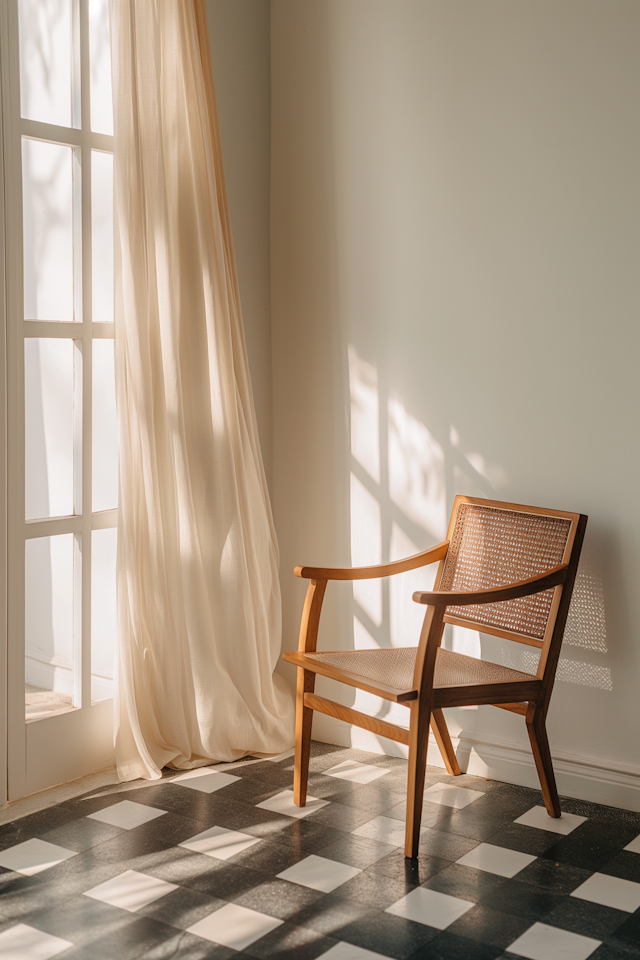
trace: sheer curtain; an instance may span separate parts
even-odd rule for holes
[[[111,0],[115,125],[116,384],[120,441],[120,517],[118,531],[118,592],[120,635],[116,749],[119,779],[158,778],[165,764],[184,769],[252,754],[275,754],[293,744],[293,699],[285,682],[273,672],[280,650],[281,621],[277,547],[260,451],[245,347],[217,123],[204,0]]]

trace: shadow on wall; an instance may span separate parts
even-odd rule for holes
[[[488,462],[480,452],[465,450],[457,426],[450,424],[448,438],[435,438],[424,423],[412,416],[399,394],[380,390],[376,366],[361,357],[354,346],[349,346],[348,359],[351,411],[350,508],[351,561],[353,565],[376,564],[408,556],[445,539],[452,501],[457,494],[494,499],[508,498],[504,492],[509,480],[501,465]],[[383,580],[354,581],[352,602],[353,649],[417,645],[425,609],[411,601],[413,591],[431,589],[437,565]],[[592,541],[587,533],[563,644],[573,649],[570,655],[561,657],[556,679],[609,692],[613,690],[611,670],[602,661],[608,652],[602,579]],[[459,627],[446,626],[443,643],[446,648],[535,674],[540,653],[528,647]],[[408,710],[361,691],[355,691],[354,707],[407,726]],[[475,712],[479,707],[463,708]]]

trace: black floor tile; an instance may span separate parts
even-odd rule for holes
[[[348,833],[373,818],[377,814],[338,802],[332,802],[307,816],[306,819],[316,824],[322,824]]]
[[[497,890],[506,882],[505,878],[469,867],[454,863],[437,873],[424,884],[425,887],[457,898],[478,903],[483,897]]]
[[[334,894],[328,894],[303,908],[289,918],[289,922],[296,925],[308,927],[328,936],[339,938],[339,932],[345,927],[352,923],[374,915],[377,911],[372,910],[367,904],[352,900],[345,900],[337,890]]]
[[[198,890],[214,898],[232,900],[252,890],[264,882],[264,875],[246,867],[206,857],[209,862],[208,869],[183,882],[188,886]]]
[[[121,828],[85,817],[70,821],[49,831],[39,834],[39,839],[79,852],[83,852],[123,833]]]
[[[477,813],[473,809],[473,803],[467,808],[460,810],[450,810],[436,821],[434,828],[438,830],[481,841],[486,841],[504,829],[511,822],[504,819],[490,818]]]
[[[340,886],[340,895],[349,900],[353,899],[366,904],[373,910],[384,910],[389,906],[399,900],[411,890],[413,886],[402,881],[378,875],[366,870]]]
[[[506,914],[482,905],[478,904],[466,913],[448,928],[448,932],[464,938],[477,941],[499,949],[504,950],[528,929],[531,925],[531,919]]]
[[[134,919],[130,922],[109,932],[107,936],[100,936],[84,945],[86,949],[91,951],[97,960],[135,960],[139,957],[169,940],[175,936],[175,929],[154,919],[134,915]]]
[[[560,906],[545,916],[544,921],[550,925],[602,941],[611,936],[628,918],[629,913],[586,901],[570,896],[565,899]]]
[[[286,920],[307,906],[321,899],[325,894],[316,890],[278,878],[274,878],[232,897],[226,896],[240,905],[275,918]]]
[[[511,880],[482,898],[480,902],[484,905],[496,910],[520,917],[527,917],[532,920],[538,920],[558,907],[565,898],[561,895],[548,892],[538,887],[515,880]]]
[[[439,932],[433,928],[385,913],[378,913],[372,917],[352,923],[339,932],[339,939],[396,960],[403,960],[424,949]]]
[[[623,850],[615,856],[600,868],[599,872],[638,883],[640,883],[640,855],[629,851]]]
[[[546,851],[543,855],[549,859],[568,863],[594,872],[598,871],[613,859],[627,843],[634,838],[635,825],[627,823],[607,823],[587,821]]]
[[[338,942],[316,931],[284,923],[242,951],[241,956],[255,957],[259,960],[315,960]]]
[[[406,859],[402,848],[397,848],[394,852],[373,864],[368,868],[368,872],[398,880],[412,887],[423,884],[440,871],[451,866],[451,861],[431,856],[422,856],[416,859]]]
[[[316,853],[322,848],[343,838],[346,834],[344,830],[336,829],[323,823],[319,823],[308,818],[296,820],[290,820],[277,835],[278,842],[291,846],[307,854]]]
[[[421,951],[416,951],[408,960],[494,960],[502,955],[502,951],[498,948],[472,940],[445,931],[440,933]]]
[[[139,960],[228,960],[239,955],[235,950],[219,945],[185,932],[182,932],[155,946],[140,956]],[[62,954],[60,960],[67,960],[66,954]],[[70,956],[69,960],[76,960]]]
[[[75,945],[83,945],[99,940],[107,940],[135,919],[135,915],[119,908],[85,897],[80,896],[72,899],[61,906],[30,914],[25,922],[46,933],[68,940]]]
[[[616,943],[609,941],[602,944],[591,956],[588,960],[638,960],[640,957],[640,946],[638,949],[631,944]]]
[[[357,868],[364,869],[379,861],[383,858],[394,852],[397,848],[388,844],[348,834],[318,850],[316,854]]]
[[[426,856],[455,861],[468,853],[478,845],[479,841],[434,829],[427,829],[421,834],[419,846],[419,857]]]
[[[230,862],[242,865],[270,876],[274,876],[305,858],[308,854],[293,846],[280,844],[273,842],[263,841],[252,846],[233,857]]]
[[[618,928],[610,939],[615,943],[620,942],[625,945],[640,949],[640,909],[633,914]]]
[[[559,835],[519,824],[511,823],[500,830],[493,835],[490,842],[494,844],[538,857],[543,855],[557,844]]]
[[[582,868],[563,863],[553,861],[542,858],[538,858],[518,873],[517,877],[519,881],[533,884],[540,887],[551,893],[570,894],[579,886],[591,876],[591,872]]]
[[[156,919],[179,929],[184,930],[223,906],[225,901],[204,894],[197,890],[181,886],[138,911],[136,916],[146,916]]]

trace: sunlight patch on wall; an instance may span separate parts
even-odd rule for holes
[[[378,501],[352,472],[350,491],[351,521],[351,561],[353,566],[362,566],[382,563],[381,507]],[[375,625],[380,626],[382,622],[382,586],[379,580],[353,581],[354,598]]]
[[[399,574],[389,578],[390,634],[392,647],[417,646],[425,613],[425,607],[412,601],[413,592],[432,589],[437,567],[437,563],[429,566]],[[419,552],[420,549],[394,521],[391,528],[390,560],[402,559]]]
[[[411,520],[423,528],[438,540],[443,539],[446,531],[445,453],[424,424],[409,414],[399,397],[390,397],[388,404],[389,437],[388,444],[389,485],[390,498],[404,513]]]
[[[578,570],[565,631],[564,642],[569,645],[581,647],[603,653],[607,652],[607,639],[603,583],[597,567],[595,552],[587,538],[584,545]]]
[[[378,396],[377,372],[374,366],[359,357],[354,348],[350,346],[348,352],[351,407],[351,454],[376,483],[380,483],[379,401]]]
[[[563,659],[560,659],[557,672],[557,679],[570,683],[608,691],[612,691],[613,687],[611,671],[606,667]]]

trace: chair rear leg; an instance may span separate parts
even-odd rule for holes
[[[306,806],[313,710],[304,705],[304,693],[309,692],[313,693],[315,685],[315,674],[300,668],[298,670],[296,704],[295,746],[294,777],[294,804],[302,807]]]
[[[443,713],[442,709],[433,709],[431,715],[431,727],[445,765],[447,770],[450,775],[457,776],[461,773],[453,747]]]
[[[419,700],[411,702],[411,712],[409,743],[405,842],[405,857],[416,858],[418,854],[427,752],[431,709],[429,704],[422,705]]]
[[[545,712],[529,708],[526,719],[527,729],[547,811],[551,817],[558,818],[562,816],[552,763],[545,723]]]

